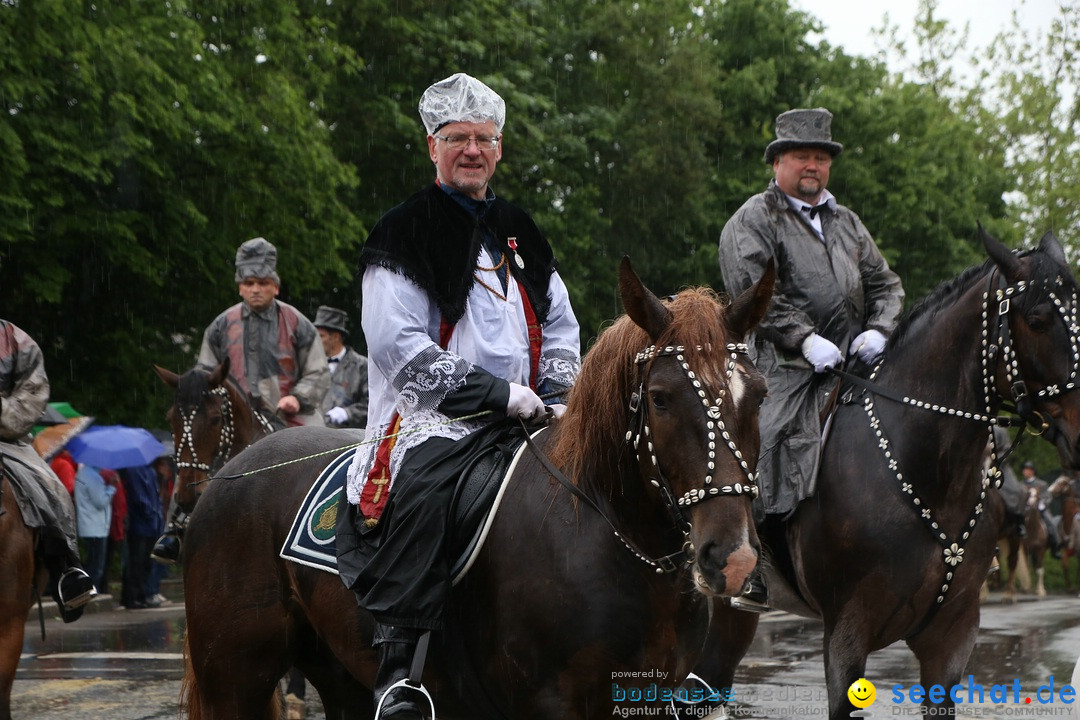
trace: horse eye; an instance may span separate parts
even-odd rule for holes
[[[1025,318],[1029,326],[1033,331],[1041,333],[1048,331],[1050,329],[1053,319],[1053,314],[1050,308],[1045,306],[1039,306],[1032,310]]]
[[[667,401],[666,394],[658,391],[650,392],[650,400],[653,407],[659,410],[663,410],[667,409]]]

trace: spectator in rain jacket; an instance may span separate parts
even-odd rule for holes
[[[104,566],[106,558],[107,540],[110,525],[112,498],[115,493],[115,488],[106,484],[101,474],[94,468],[88,465],[82,465],[77,471],[75,479],[75,500],[78,535],[86,552],[85,568],[97,588],[104,588]]]
[[[163,529],[162,511],[158,485],[157,474],[150,465],[145,465],[118,470],[124,486],[128,508],[128,525],[127,530],[128,560],[125,567],[121,603],[127,609],[139,609],[155,606],[148,591],[151,561],[150,554],[156,539]]]
[[[115,471],[107,469],[102,469],[101,474],[107,484],[114,488],[115,492],[112,498],[110,523],[106,553],[102,592],[109,592],[110,573],[115,557],[123,558],[125,554],[125,532],[127,520],[127,502],[122,482]]]

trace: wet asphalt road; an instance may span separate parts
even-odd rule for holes
[[[12,709],[15,720],[143,720],[181,717],[178,702],[182,665],[184,619],[181,592],[177,584],[166,584],[165,593],[175,600],[162,608],[130,611],[115,609],[112,598],[98,599],[93,611],[68,626],[51,617],[46,619],[46,639],[42,642],[36,609],[27,624],[23,655],[13,691]],[[1020,702],[960,705],[960,718],[1080,718],[1077,708],[1059,700],[1041,705],[1034,694],[1053,677],[1056,691],[1069,682],[1080,651],[1080,598],[1060,595],[1041,600],[1026,598],[1015,606],[1003,605],[995,595],[983,606],[980,636],[967,669],[975,681],[989,691],[992,685],[1020,682]],[[764,614],[754,643],[737,676],[731,718],[827,717],[827,707],[822,660],[820,623],[781,613]],[[918,681],[918,667],[905,645],[896,644],[871,656],[866,675],[878,688],[878,698],[868,717],[915,717],[913,703],[892,704],[890,687],[900,683],[908,687]],[[308,719],[325,720],[316,692],[308,697]]]

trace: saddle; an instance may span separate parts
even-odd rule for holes
[[[477,456],[458,478],[450,510],[452,519],[450,535],[447,539],[456,559],[451,568],[455,584],[466,573],[481,548],[498,506],[499,498],[513,467],[524,451],[524,436],[516,435],[502,438]],[[314,481],[298,510],[279,554],[283,558],[332,573],[339,574],[335,541],[339,507],[354,450],[349,449],[331,461]]]
[[[498,499],[510,475],[509,468],[516,463],[524,447],[524,438],[515,436],[492,448],[477,459],[459,479],[457,483],[451,508],[451,535],[448,540],[456,558],[451,573],[455,584],[464,576],[483,543],[488,528],[498,506]]]

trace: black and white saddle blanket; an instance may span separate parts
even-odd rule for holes
[[[453,503],[454,528],[451,540],[454,546],[456,560],[452,572],[455,583],[463,577],[482,547],[499,506],[508,481],[526,449],[523,437],[517,440],[511,457],[495,449],[483,455],[458,482]],[[331,461],[316,479],[302,502],[279,554],[283,558],[331,573],[338,574],[335,540],[338,510],[354,450],[348,449]]]

